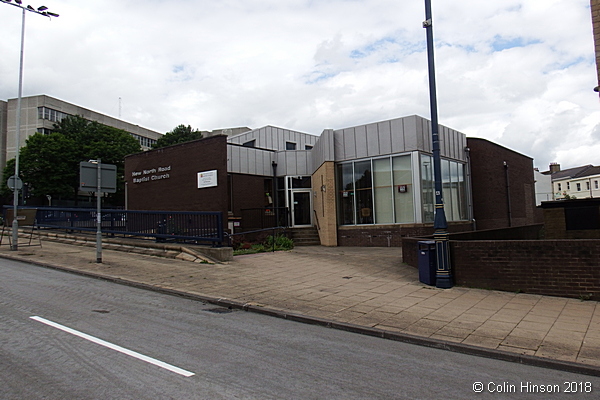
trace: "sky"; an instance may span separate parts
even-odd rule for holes
[[[416,114],[430,119],[428,75],[424,0],[30,0],[34,8],[44,5],[61,17],[51,19],[28,12],[26,16],[23,97],[44,94],[163,133],[181,124],[208,131],[242,126],[257,128],[269,125],[317,135],[325,129],[338,129]],[[589,164],[600,165],[600,100],[593,88],[598,86],[589,0],[431,0],[432,8],[439,123],[474,137],[484,138],[533,158],[535,166],[545,172],[550,162],[559,162],[563,169]],[[0,99],[17,98],[21,19],[21,9],[0,2],[0,26],[4,35],[0,44]]]

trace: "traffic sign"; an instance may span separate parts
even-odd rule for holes
[[[21,190],[23,186],[23,184],[22,180],[14,175],[8,178],[7,185],[10,189],[14,191],[15,189],[17,190]]]

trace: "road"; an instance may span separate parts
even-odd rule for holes
[[[233,311],[211,305],[16,262],[0,259],[0,398],[5,399],[407,399],[540,398],[540,393],[526,393],[534,389],[558,390],[562,393],[543,394],[543,398],[596,398],[600,387],[600,378],[592,377],[480,358],[318,327],[241,311]],[[568,388],[578,391],[570,396],[564,392]],[[482,383],[483,393],[475,393],[480,387],[476,382]]]

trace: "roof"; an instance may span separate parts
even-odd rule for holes
[[[591,164],[589,165],[581,166],[555,172],[551,176],[552,180],[556,180],[582,177],[590,175],[594,175],[594,173],[588,173],[588,170],[598,168],[600,171],[600,167],[595,167]]]

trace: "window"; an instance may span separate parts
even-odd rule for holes
[[[414,210],[414,197],[413,176],[410,155],[392,157],[393,176],[395,223],[411,223],[415,221]]]
[[[413,184],[418,171],[413,171],[413,154],[407,154],[345,163],[337,165],[337,180],[338,220],[341,225],[386,224],[415,223],[417,216],[414,202],[420,199],[423,222],[434,222],[434,190],[432,156],[424,154],[420,154],[421,180],[415,188]],[[449,221],[467,220],[468,216],[467,191],[463,163],[443,159],[443,186],[446,216]]]
[[[151,148],[153,144],[157,142],[157,140],[142,136],[132,133],[130,133],[130,135],[139,141],[140,145],[144,148]]]
[[[37,128],[37,132],[46,135],[48,135],[52,133],[52,130],[47,128]]]
[[[562,190],[562,186],[561,183],[558,183],[557,186],[557,190],[560,191]]]
[[[597,189],[599,188],[599,184],[597,180],[595,181],[594,182],[594,188]]]
[[[586,190],[590,190],[590,182],[588,181],[586,181]]]
[[[44,119],[49,120],[53,122],[59,122],[64,118],[70,115],[56,110],[45,107],[38,107],[38,119]]]
[[[296,143],[290,142],[286,142],[286,150],[296,150]]]
[[[434,204],[435,200],[434,191],[433,159],[430,155],[421,154],[421,181],[423,222],[434,222]]]
[[[353,170],[353,163],[347,163],[345,164],[338,165],[337,181],[339,186],[339,202],[338,213],[339,223],[345,225],[350,224],[354,224],[354,193]]]
[[[581,183],[576,183],[576,189],[577,191],[581,191]]]
[[[567,182],[567,190],[570,190],[570,182]]]
[[[372,186],[371,160],[354,163],[354,178],[355,190],[356,212],[356,218],[357,224],[373,224],[373,209]]]
[[[305,145],[305,150],[310,150],[314,147],[312,145]]]
[[[244,147],[255,147],[256,140],[255,139],[244,143],[243,144]]]

